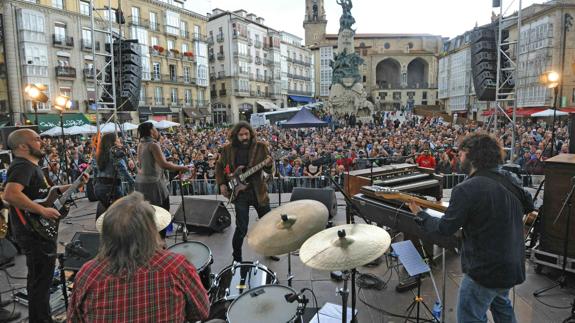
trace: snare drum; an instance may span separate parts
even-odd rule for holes
[[[213,262],[213,258],[210,248],[203,243],[198,241],[189,241],[187,242],[183,242],[170,246],[168,250],[186,257],[186,259],[196,267],[198,274],[205,289],[208,290],[212,287],[211,266]]]
[[[291,288],[280,285],[267,285],[254,288],[236,298],[229,307],[227,314],[228,323],[241,323],[245,322],[256,323],[283,322],[292,322],[296,317],[298,309],[299,303],[295,301],[291,303],[286,300],[285,296],[292,293],[297,293]]]
[[[216,277],[212,288],[209,293],[211,304],[210,318],[215,318],[224,319],[229,306],[232,301],[245,292],[259,286],[277,284],[276,275],[265,266],[258,263],[245,262],[234,264],[224,268]]]

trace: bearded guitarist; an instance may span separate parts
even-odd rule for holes
[[[231,197],[235,207],[236,226],[232,241],[233,249],[233,261],[242,262],[242,244],[248,230],[249,216],[249,209],[252,205],[260,218],[270,211],[269,198],[267,191],[267,185],[261,169],[245,179],[246,189],[240,190],[230,187],[230,183],[235,183],[238,179],[237,175],[243,170],[248,171],[255,166],[262,165],[265,172],[269,174],[273,174],[273,164],[271,155],[265,143],[257,141],[255,132],[248,122],[239,122],[231,129],[228,139],[229,143],[223,147],[222,152],[216,164],[216,181],[221,192],[227,199]]]
[[[47,219],[56,220],[61,216],[59,211],[53,208],[44,206],[33,201],[47,197],[50,187],[38,162],[43,157],[42,142],[40,137],[35,131],[28,129],[18,129],[10,134],[8,138],[8,145],[15,157],[8,170],[4,198],[11,206],[10,211],[10,220],[11,232],[26,256],[26,261],[28,269],[27,282],[27,292],[29,299],[29,322],[52,322],[50,307],[50,297],[49,290],[53,279],[57,249],[56,240],[48,240],[41,237],[31,229],[26,212],[34,213]],[[63,192],[68,189],[69,185],[58,188]],[[85,173],[83,181],[87,181],[88,175]]]

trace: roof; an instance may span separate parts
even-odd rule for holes
[[[419,34],[397,33],[358,33],[354,35],[355,40],[356,39],[361,38],[407,38],[412,37],[410,38],[423,37],[435,37],[442,38],[442,36],[429,34]],[[338,38],[338,34],[326,34],[326,39],[333,38]]]

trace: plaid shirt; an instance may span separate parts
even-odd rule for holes
[[[108,261],[100,262],[94,259],[86,263],[76,275],[74,287],[68,311],[68,322],[178,322],[204,320],[209,316],[209,301],[195,268],[187,261],[185,257],[168,251],[163,250],[157,252],[150,260],[149,265],[138,269],[132,278],[111,275],[108,271]]]

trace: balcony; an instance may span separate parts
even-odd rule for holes
[[[171,49],[167,51],[167,57],[169,58],[173,58],[175,59],[180,58],[180,54],[179,50],[175,49]]]
[[[214,40],[213,36],[209,36],[207,39],[207,43],[210,45],[213,45],[214,44]]]
[[[218,80],[219,79],[221,79],[225,78],[225,72],[223,71],[219,71],[217,75]]]
[[[256,75],[256,80],[260,82],[265,82],[265,77],[262,75]]]
[[[255,40],[254,45],[255,48],[261,48],[262,46],[262,42],[259,40]]]
[[[247,34],[240,33],[234,30],[232,36],[235,39],[239,39],[248,40]]]
[[[83,74],[84,80],[94,80],[98,71],[94,68],[84,68],[83,70]]]
[[[70,48],[74,47],[74,41],[73,37],[57,34],[53,34],[53,45],[57,47],[70,47]]]
[[[91,51],[92,49],[92,40],[84,39],[82,39],[81,45],[81,49],[84,51]],[[100,43],[101,42],[97,41],[95,43],[95,50],[98,51],[100,50]]]
[[[126,20],[127,20],[127,24],[130,28],[132,26],[148,28],[150,26],[150,22],[146,19],[142,18],[138,16],[128,16]]]
[[[168,36],[176,36],[176,37],[180,35],[180,30],[179,26],[164,25],[165,31],[164,29],[164,34]]]
[[[234,88],[234,92],[236,96],[249,96],[250,92],[249,90],[244,89]]]
[[[196,102],[196,107],[200,108],[202,107],[206,107],[209,103],[209,101],[207,100],[195,100]]]
[[[190,40],[191,40],[190,36],[190,32],[189,31],[181,30],[180,31],[180,36],[185,39]]]
[[[212,72],[210,74],[209,72],[209,77],[210,81],[212,81],[216,79],[216,74]]]
[[[213,53],[209,53],[208,56],[208,58],[209,62],[213,62],[215,59],[215,55]]]
[[[72,67],[66,66],[57,66],[56,68],[55,66],[56,76],[58,78],[76,78],[76,69]]]
[[[218,34],[216,37],[216,39],[218,43],[222,43],[224,40],[224,35],[222,34]]]
[[[302,80],[309,81],[312,79],[309,77],[293,74],[289,74],[289,73],[287,74],[288,78],[297,79]]]
[[[255,59],[255,64],[260,65],[262,64],[262,59],[260,57],[256,56]]]
[[[248,38],[248,46],[252,46],[253,44],[253,40],[250,38]]]
[[[224,53],[222,52],[218,52],[217,55],[217,59],[220,60],[224,60]]]
[[[274,61],[269,59],[265,59],[267,60],[264,60],[264,65],[270,66],[274,65]]]
[[[196,33],[193,34],[193,38],[196,42],[197,41],[207,42],[207,38],[209,37],[205,36],[207,35]]]
[[[213,98],[217,98],[217,91],[214,89],[213,88],[210,92],[210,97]]]
[[[220,89],[218,92],[220,96],[226,96],[227,94],[227,93],[226,89]]]

